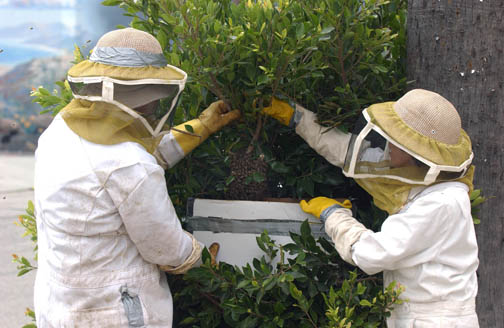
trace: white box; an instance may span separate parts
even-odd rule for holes
[[[314,237],[324,236],[329,240],[323,229],[321,221],[315,217],[302,211],[298,203],[255,201],[220,200],[202,199],[193,199],[188,204],[187,222],[189,230],[194,234],[195,238],[209,247],[213,242],[219,243],[220,249],[217,256],[217,260],[241,267],[252,262],[253,258],[259,258],[265,254],[257,245],[256,238],[266,229],[270,238],[278,244],[287,244],[293,242],[289,235],[289,231],[299,234],[301,225],[308,218]]]

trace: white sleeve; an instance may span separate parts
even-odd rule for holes
[[[159,145],[158,146],[157,151],[161,156],[166,163],[169,168],[173,167],[178,162],[185,157],[184,151],[183,150],[176,140],[174,136],[170,131],[163,136]]]
[[[380,232],[373,233],[367,232],[361,235],[359,240],[352,247],[352,259],[356,265],[369,274],[374,274],[384,270],[395,270],[420,264],[430,261],[436,256],[439,246],[447,232],[446,218],[451,215],[450,204],[443,201],[439,194],[435,193],[418,198],[404,213],[395,214],[388,217],[383,224]]]
[[[330,236],[334,243],[335,247],[342,259],[351,264],[355,265],[352,259],[352,245],[356,243],[361,237],[361,235],[369,231],[362,224],[352,217],[352,213],[350,209],[341,208],[334,211],[327,219],[325,223],[325,231]]]
[[[328,128],[320,125],[316,123],[316,114],[298,105],[296,105],[296,115],[302,116],[296,125],[296,133],[302,137],[308,144],[312,148],[319,154],[332,164],[341,168],[343,167],[346,154],[350,140],[351,134],[342,132],[336,128],[327,131]]]
[[[141,255],[146,261],[160,265],[179,266],[188,258],[192,251],[192,239],[182,228],[168,194],[163,169],[158,165],[151,163],[138,163],[133,165],[121,168],[113,172],[106,181],[105,187],[115,204],[122,219],[129,236],[138,249]]]

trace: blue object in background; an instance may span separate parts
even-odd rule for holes
[[[122,15],[123,11],[117,7],[106,7],[101,5],[101,0],[45,0],[25,1],[12,0],[0,2],[0,66],[9,67],[37,58],[56,56],[73,51],[75,45],[89,50],[95,45],[98,38],[106,32],[115,29],[117,25],[129,25],[130,18]]]
[[[52,120],[51,114],[38,115],[42,108],[33,102],[29,92],[42,86],[52,93],[56,87],[54,82],[64,80],[73,59],[72,53],[76,44],[80,47],[84,56],[88,56],[89,52],[95,45],[100,36],[109,31],[116,29],[117,25],[128,26],[131,18],[123,15],[123,10],[118,7],[101,6],[101,0],[0,0],[0,121],[5,120],[15,121],[20,127],[20,132],[7,143],[0,143],[0,150],[17,151],[34,151],[39,136]]]

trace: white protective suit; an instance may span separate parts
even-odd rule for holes
[[[113,145],[102,145],[89,142],[75,134],[58,114],[40,138],[36,153],[35,176],[35,196],[38,237],[38,270],[35,285],[35,308],[38,327],[172,327],[172,299],[165,274],[159,271],[158,265],[179,266],[195,251],[194,239],[183,231],[168,194],[163,169],[157,164],[156,159],[139,144],[134,142],[125,142]],[[161,153],[173,153],[174,142],[161,142]]]
[[[406,291],[400,296],[410,301],[396,306],[387,322],[389,328],[431,327],[444,328],[458,327],[462,328],[479,327],[475,307],[475,299],[478,287],[476,273],[478,265],[478,250],[472,218],[467,186],[459,182],[446,182],[424,187],[412,188],[408,202],[399,212],[388,217],[383,224],[380,232],[374,232],[365,228],[353,218],[350,210],[342,209],[336,211],[328,217],[325,226],[326,231],[335,241],[337,248],[345,259],[343,247],[348,249],[348,262],[356,265],[368,274],[375,274],[383,270],[385,286],[394,281],[404,286]],[[324,133],[325,129],[315,123],[316,115],[296,104],[296,131],[310,146],[331,163],[339,167],[343,166],[351,136],[335,129]]]

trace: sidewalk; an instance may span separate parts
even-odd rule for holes
[[[20,256],[25,256],[34,266],[33,253],[34,245],[28,237],[22,237],[24,229],[14,224],[17,220],[18,215],[24,213],[28,200],[33,200],[33,176],[34,156],[4,153],[0,153],[0,288],[3,292],[0,302],[0,327],[11,328],[19,328],[30,322],[30,318],[24,316],[26,307],[33,309],[33,288],[35,272],[31,272],[21,277],[17,277],[16,263],[12,263],[12,254],[16,253]]]

